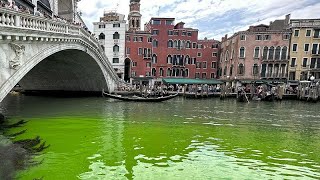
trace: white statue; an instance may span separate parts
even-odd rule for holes
[[[20,45],[13,43],[9,43],[12,48],[14,51],[16,55],[16,57],[12,60],[9,61],[10,68],[15,69],[21,65],[20,60],[21,62],[21,57],[25,51],[25,47],[24,45]]]

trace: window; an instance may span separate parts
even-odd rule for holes
[[[160,25],[161,23],[161,21],[159,20],[152,20],[152,24],[155,25]]]
[[[282,60],[287,60],[287,47],[286,46],[282,48],[281,59]]]
[[[191,43],[192,42],[188,41],[186,43],[186,48],[191,48]]]
[[[182,36],[186,36],[187,32],[186,34],[186,31],[182,31]]]
[[[245,49],[246,48],[242,47],[240,49],[240,58],[245,58]]]
[[[280,56],[281,52],[281,48],[282,47],[278,46],[275,51],[275,60],[279,60],[282,58]]]
[[[185,64],[191,64],[191,58],[187,55],[185,58]]]
[[[202,65],[203,69],[206,69],[207,67],[207,62],[203,62]]]
[[[306,30],[306,37],[310,37],[311,35],[311,30]]]
[[[215,69],[217,64],[216,62],[212,62],[211,64],[211,68]]]
[[[192,58],[192,64],[196,64],[196,58]]]
[[[128,46],[126,49],[126,54],[129,55],[130,53],[130,48]]]
[[[171,75],[171,69],[169,67],[167,70],[167,77],[170,77]]]
[[[177,36],[179,35],[179,31],[174,31],[174,35]]]
[[[201,62],[196,62],[196,67],[197,69],[201,68]]]
[[[313,44],[312,50],[312,54],[318,54],[318,44]]]
[[[142,55],[143,53],[143,49],[142,48],[138,48],[138,55]]]
[[[267,60],[268,51],[268,47],[264,47],[263,52],[263,60]]]
[[[171,48],[173,47],[173,41],[172,40],[168,40],[168,47]]]
[[[203,45],[202,44],[198,44],[197,47],[199,49],[203,49]]]
[[[271,35],[264,35],[264,40],[271,40]]]
[[[307,44],[304,44],[304,51],[307,52],[309,51],[309,46],[311,45]]]
[[[163,68],[160,68],[159,70],[159,74],[161,77],[164,76],[164,72]]]
[[[301,31],[297,30],[294,30],[294,35],[295,37],[299,37],[299,32]]]
[[[195,73],[195,78],[200,78],[200,73]]]
[[[154,68],[152,68],[152,76],[156,76],[156,69]]]
[[[138,41],[138,38],[135,36],[134,35],[133,41],[136,42]]]
[[[119,53],[119,46],[118,45],[114,45],[113,48],[113,52],[117,53],[118,51]]]
[[[192,32],[187,32],[187,34],[190,38],[192,36]]]
[[[104,33],[100,33],[99,38],[99,40],[104,39],[105,39],[105,34]]]
[[[143,37],[138,37],[138,41],[141,42],[143,42]]]
[[[296,58],[292,58],[291,61],[291,67],[295,67],[296,63]]]
[[[262,35],[256,35],[256,40],[262,40]]]
[[[259,73],[259,69],[257,68],[259,68],[258,64],[254,64],[253,67],[253,75],[258,75]]]
[[[298,45],[297,44],[293,44],[292,50],[293,52],[297,52]]]
[[[105,28],[105,25],[99,25],[99,28]]]
[[[197,55],[197,57],[202,57],[202,53],[198,52]]]
[[[136,77],[136,72],[134,71],[132,71],[131,75],[132,77]]]
[[[229,76],[232,76],[233,74],[233,65],[231,65],[229,71]]]
[[[113,58],[113,63],[119,63],[119,58]]]
[[[113,35],[113,39],[119,39],[120,37],[119,33],[117,32],[116,31]]]
[[[240,35],[240,39],[241,41],[245,41],[246,39],[246,35],[242,35],[244,34]]]
[[[116,23],[112,25],[114,26],[112,27],[120,27],[120,23]]]
[[[225,61],[228,61],[229,59],[229,51],[227,49],[225,56]]]
[[[256,47],[254,50],[254,58],[259,58],[260,47]]]
[[[152,37],[148,37],[148,42],[151,43],[152,41]]]
[[[150,67],[149,68],[151,67],[151,62],[146,62],[146,67]]]
[[[314,32],[314,38],[320,38],[320,29],[315,29]]]
[[[189,77],[189,69],[185,69],[185,76],[183,77]]]
[[[167,58],[167,64],[172,64],[172,59],[171,55],[168,55]]]
[[[159,30],[152,30],[152,35],[159,35]]]
[[[129,41],[131,40],[130,36],[126,36],[126,40]]]
[[[303,58],[303,60],[302,67],[306,68],[307,66],[308,58]]]
[[[289,34],[284,34],[283,36],[283,40],[289,40],[290,36]]]
[[[136,67],[137,66],[137,62],[132,62],[132,67]]]
[[[273,46],[269,48],[268,60],[273,60],[274,58],[274,47]]]
[[[311,58],[310,68],[315,68],[316,66],[315,67],[316,62],[316,58]]]
[[[158,41],[157,40],[153,40],[153,44],[152,42],[153,47],[158,47]]]
[[[173,31],[172,30],[168,30],[168,35],[170,35],[168,36],[173,35]]]
[[[213,52],[212,55],[212,57],[217,57],[217,53],[215,52]]]
[[[174,25],[174,21],[172,20],[166,20],[165,23],[167,25]]]
[[[241,62],[241,64],[239,64],[238,74],[240,75],[244,75],[244,66]]]
[[[210,78],[213,79],[215,78],[215,73],[211,73]]]
[[[157,63],[157,57],[154,53],[152,57],[152,62],[153,64]]]
[[[197,43],[193,43],[192,46],[192,48],[197,48]]]
[[[202,79],[206,79],[206,73],[202,73]]]

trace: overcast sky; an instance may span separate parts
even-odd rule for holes
[[[184,27],[190,27],[199,29],[199,38],[208,37],[206,38],[220,40],[225,33],[231,35],[235,32],[248,29],[248,26],[262,23],[267,24],[276,19],[283,19],[285,15],[290,13],[292,18],[320,18],[320,0],[141,0],[141,6],[142,22],[143,24],[149,21],[151,17],[171,17],[176,18],[176,23],[182,21],[186,23]],[[92,22],[98,22],[104,11],[115,10],[120,13],[126,15],[126,20],[129,10],[129,4],[130,0],[81,0],[78,5],[79,8],[82,13],[82,17],[91,31],[92,29]]]

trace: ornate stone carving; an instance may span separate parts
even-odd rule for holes
[[[17,69],[21,64],[21,58],[25,51],[25,47],[24,45],[20,45],[13,43],[9,43],[9,44],[12,48],[14,51],[16,55],[17,56],[13,59],[9,61],[10,68],[15,69]]]

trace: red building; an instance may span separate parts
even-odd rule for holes
[[[145,26],[145,31],[140,31],[141,14],[136,10],[140,10],[140,4],[139,0],[135,1],[130,1],[129,25],[129,29],[126,34],[126,53],[127,57],[126,60],[127,74],[130,74],[132,79],[139,77],[158,79],[171,77],[188,78],[201,78],[206,79],[215,78],[217,75],[218,49],[218,41],[205,39],[206,40],[198,40],[198,30],[191,28],[185,28],[183,22],[175,23],[175,18],[152,18]],[[128,81],[128,77],[124,79]]]

